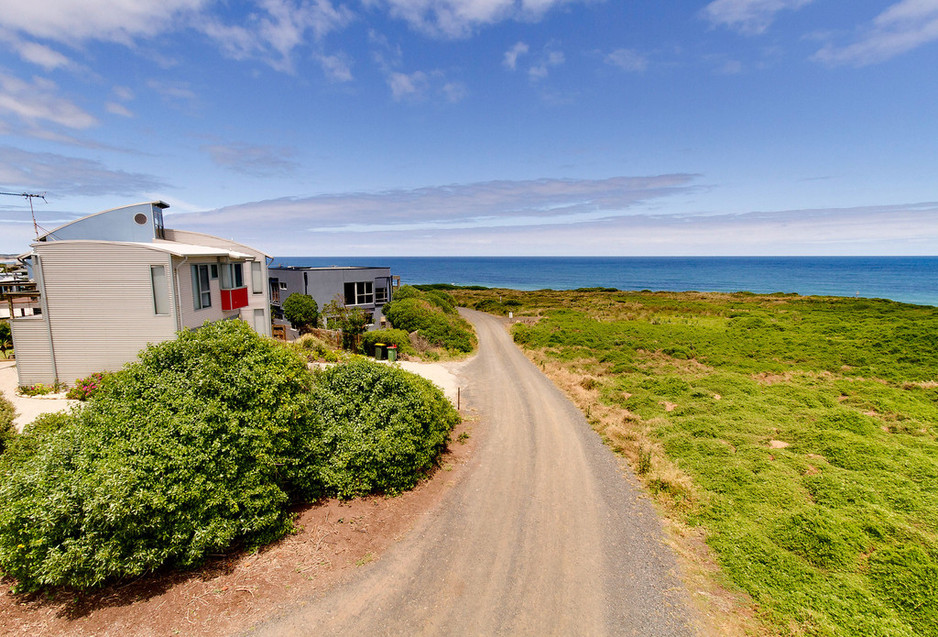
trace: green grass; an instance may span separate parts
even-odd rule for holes
[[[610,292],[603,290],[526,293],[496,290],[453,292],[461,303],[499,309],[491,300],[514,300],[514,314],[540,317],[535,324],[515,325],[516,341],[554,363],[593,379],[598,404],[630,415],[624,421],[658,448],[672,466],[691,479],[696,497],[691,505],[669,509],[684,522],[702,528],[726,575],[757,602],[763,622],[776,634],[815,635],[938,635],[938,382],[938,309],[882,301],[814,297]],[[667,491],[667,480],[654,482],[645,451],[636,454],[636,468],[653,491]],[[596,427],[616,446],[613,434]]]

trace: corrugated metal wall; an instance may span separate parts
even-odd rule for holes
[[[127,362],[135,359],[139,351],[149,343],[156,343],[175,338],[176,320],[172,314],[155,315],[150,269],[150,265],[164,265],[169,273],[173,267],[167,254],[137,246],[112,244],[107,242],[52,242],[35,248],[41,257],[45,290],[45,301],[52,330],[54,351],[59,380],[68,383],[97,371],[119,369]],[[175,308],[175,303],[171,302],[168,307]],[[168,294],[174,294],[171,285]]]
[[[32,385],[38,383],[52,383],[55,379],[51,353],[49,348],[48,331],[46,321],[39,316],[14,319],[11,323],[18,376],[18,384],[23,385]]]

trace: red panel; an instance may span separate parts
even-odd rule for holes
[[[243,287],[230,290],[221,289],[221,303],[223,311],[229,311],[248,306],[248,294],[247,287]]]

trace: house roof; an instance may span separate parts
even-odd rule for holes
[[[151,242],[130,242],[95,240],[65,240],[48,243],[33,243],[33,248],[40,247],[44,250],[57,249],[72,244],[93,244],[131,246],[154,250],[181,257],[220,257],[235,260],[242,260],[251,261],[256,260],[253,255],[217,247],[188,244],[170,241],[158,240]],[[30,256],[27,252],[23,257]]]
[[[90,218],[102,215],[125,208],[130,208],[142,205],[150,204],[162,209],[169,208],[169,205],[161,200],[154,200],[156,201],[142,202],[121,206],[81,217],[38,235],[36,241],[44,240],[48,237],[54,235],[63,229]]]

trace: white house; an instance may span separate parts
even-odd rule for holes
[[[81,218],[38,237],[28,254],[20,255],[39,291],[35,315],[14,318],[11,322],[20,385],[73,381],[97,371],[118,370],[148,344],[173,339],[178,330],[198,327],[205,322],[239,318],[249,323],[258,333],[269,336],[271,320],[267,290],[267,255],[253,248],[214,236],[164,228],[162,211],[169,205],[158,201],[120,207]]]

